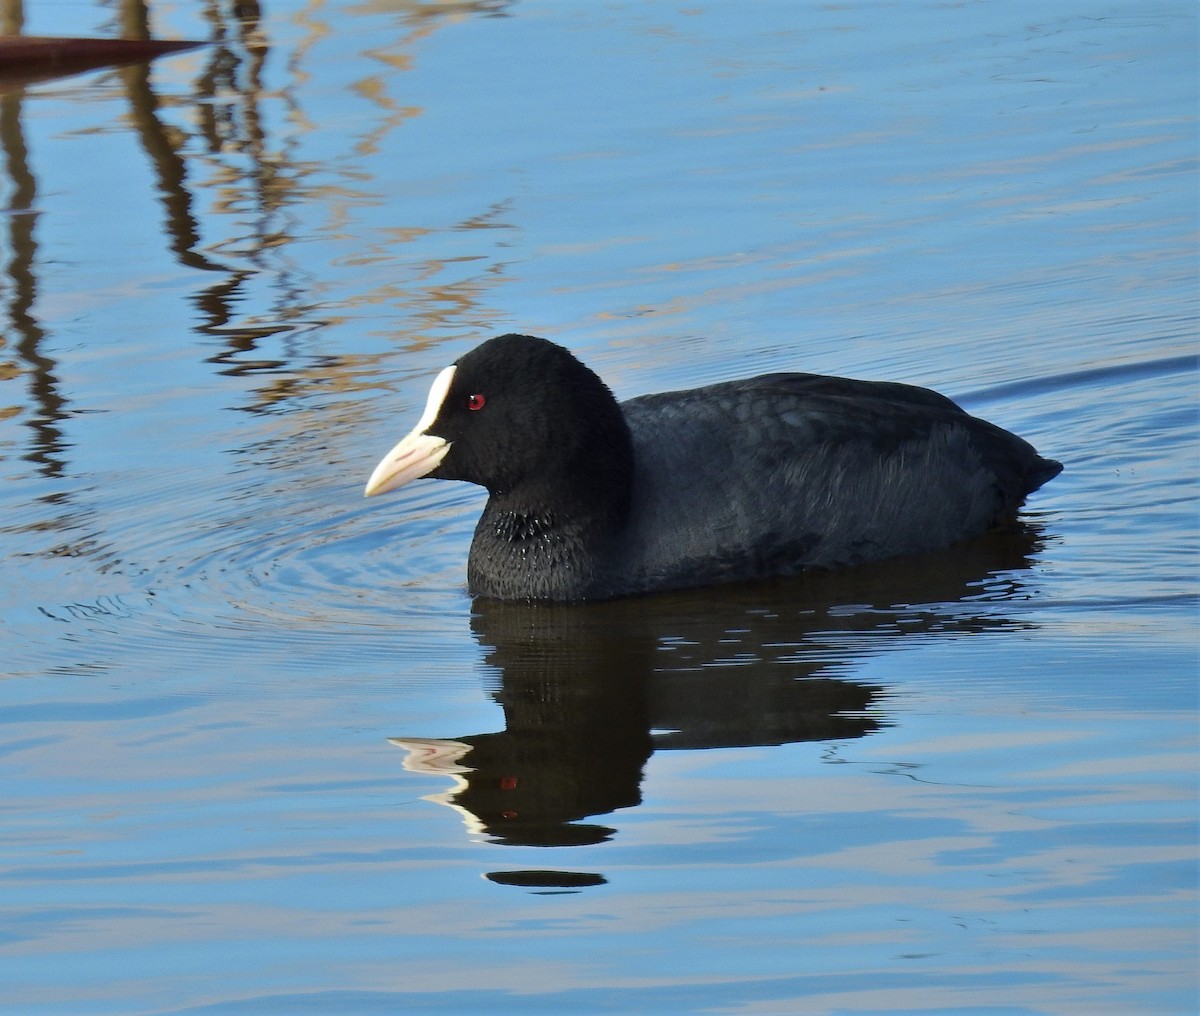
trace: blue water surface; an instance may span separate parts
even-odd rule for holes
[[[150,9],[152,33],[207,45],[157,62],[21,81],[0,66],[0,767],[0,1012],[19,1014],[494,1012],[955,1013],[1191,1013],[1197,1010],[1197,462],[1197,10],[1186,2],[1076,2],[594,4],[540,1],[288,3]],[[870,569],[583,607],[472,602],[465,589],[465,553],[483,494],[464,485],[424,481],[368,503],[361,489],[375,462],[418,418],[434,374],[487,336],[515,329],[567,344],[623,397],[764,371],[803,370],[926,384],[1023,436],[1067,467],[1027,505],[1020,528],[925,558]],[[26,9],[26,34],[133,35],[139,7],[70,2]]]

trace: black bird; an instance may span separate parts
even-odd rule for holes
[[[602,380],[564,348],[542,338],[508,333],[485,342],[436,376],[422,418],[376,467],[364,491],[370,497],[424,476],[464,480],[484,486],[490,495],[473,537],[468,562],[468,588],[473,595],[509,600],[590,600],[833,568],[932,550],[974,536],[1011,519],[1026,497],[1060,472],[1061,463],[1040,457],[1030,444],[927,389],[897,383],[871,382],[799,373],[777,373],[617,402]]]

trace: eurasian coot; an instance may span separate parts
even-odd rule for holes
[[[567,350],[545,339],[509,333],[485,342],[436,376],[420,422],[375,468],[364,493],[376,495],[424,476],[471,481],[486,488],[490,496],[475,531],[467,564],[470,593],[494,598],[568,601],[606,598],[845,566],[940,548],[982,532],[1012,517],[1026,497],[1062,470],[1019,437],[969,414],[936,392],[909,385],[784,372],[617,402],[603,382]]]

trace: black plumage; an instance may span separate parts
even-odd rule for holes
[[[596,599],[839,567],[932,550],[984,532],[1012,517],[1028,495],[1061,471],[1062,464],[1040,457],[1026,441],[964,411],[949,399],[921,387],[794,373],[770,375],[636,398],[618,404],[600,378],[559,345],[531,336],[505,335],[485,342],[440,375],[421,424],[380,463],[366,490],[376,494],[422,475],[479,483],[491,494],[472,538],[467,581],[472,594],[505,599]]]

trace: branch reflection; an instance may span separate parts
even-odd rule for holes
[[[56,363],[40,349],[46,332],[33,312],[39,290],[34,268],[37,246],[35,231],[37,216],[37,180],[29,165],[29,155],[22,124],[23,99],[19,92],[0,93],[0,149],[3,153],[4,175],[8,182],[8,202],[5,210],[7,259],[0,268],[0,292],[6,317],[16,338],[12,348],[21,366],[0,362],[0,380],[26,372],[29,379],[29,393],[35,407],[29,414],[28,424],[33,433],[32,445],[24,458],[35,463],[43,474],[53,476],[62,474],[62,431],[59,424],[66,415],[65,400],[61,395]],[[0,413],[7,415],[20,411],[0,407]],[[0,350],[4,350],[8,340],[0,335]]]
[[[131,0],[120,7],[120,23],[124,39],[26,39],[19,35],[24,19],[20,3],[5,3],[0,21],[0,33],[7,37],[7,60],[0,55],[0,150],[3,155],[3,182],[7,182],[8,198],[4,212],[8,227],[3,245],[9,256],[0,268],[0,293],[4,312],[16,340],[12,346],[20,365],[0,363],[0,381],[11,371],[28,375],[32,404],[27,423],[33,433],[32,446],[25,456],[46,476],[64,475],[62,422],[69,414],[68,400],[61,394],[56,362],[42,350],[48,333],[34,314],[39,290],[36,226],[39,213],[37,176],[30,162],[23,121],[26,98],[24,87],[35,82],[110,65],[126,65],[124,76],[135,124],[158,168],[170,165],[172,172],[160,175],[161,191],[169,202],[181,194],[185,207],[189,196],[179,185],[183,178],[182,163],[156,120],[157,101],[149,83],[151,58],[197,47],[196,42],[150,40],[146,3]],[[178,236],[173,215],[169,235]],[[0,351],[8,342],[0,336]],[[5,414],[21,411],[1,409]]]
[[[125,0],[114,10],[114,25],[123,39],[58,40],[90,45],[74,60],[23,72],[0,66],[0,381],[25,382],[19,397],[0,402],[0,419],[18,418],[33,434],[23,455],[45,476],[71,476],[64,422],[74,414],[75,393],[63,387],[50,333],[37,308],[54,297],[47,280],[65,272],[49,251],[39,249],[38,225],[86,213],[65,194],[45,190],[29,144],[40,103],[63,103],[87,94],[87,83],[45,92],[25,88],[36,80],[111,63],[105,83],[119,81],[128,112],[110,127],[101,119],[87,127],[125,132],[144,152],[154,177],[154,196],[162,209],[160,235],[170,260],[194,273],[190,332],[201,337],[200,354],[222,374],[265,376],[260,387],[236,390],[246,412],[267,412],[315,392],[378,387],[378,363],[403,352],[331,353],[325,326],[351,315],[402,307],[417,322],[410,341],[420,345],[426,332],[482,330],[491,315],[478,306],[499,276],[495,265],[465,278],[445,278],[456,257],[416,263],[403,283],[394,272],[379,271],[374,289],[340,294],[295,253],[316,235],[352,231],[362,210],[381,204],[391,183],[375,179],[355,158],[331,161],[323,150],[305,157],[305,146],[318,121],[302,107],[304,86],[315,75],[313,48],[334,31],[319,8],[305,8],[277,22],[296,29],[280,49],[257,0],[207,0],[200,11],[209,35],[193,87],[154,77],[147,56],[196,46],[151,40],[147,0]],[[458,18],[501,15],[508,2],[481,0],[432,8],[418,3],[383,4],[388,31],[370,39],[347,93],[368,104],[353,151],[376,149],[386,136],[422,111],[391,98],[415,43]],[[362,263],[410,263],[397,250],[433,227],[367,222],[356,256]],[[464,220],[440,223],[439,231],[515,228],[501,222],[508,206],[489,203]],[[24,19],[18,0],[0,4],[0,31],[19,39]],[[54,139],[56,158],[70,160],[70,134]],[[295,425],[299,435],[314,430],[306,418]],[[276,71],[272,81],[266,74],[269,56]]]

